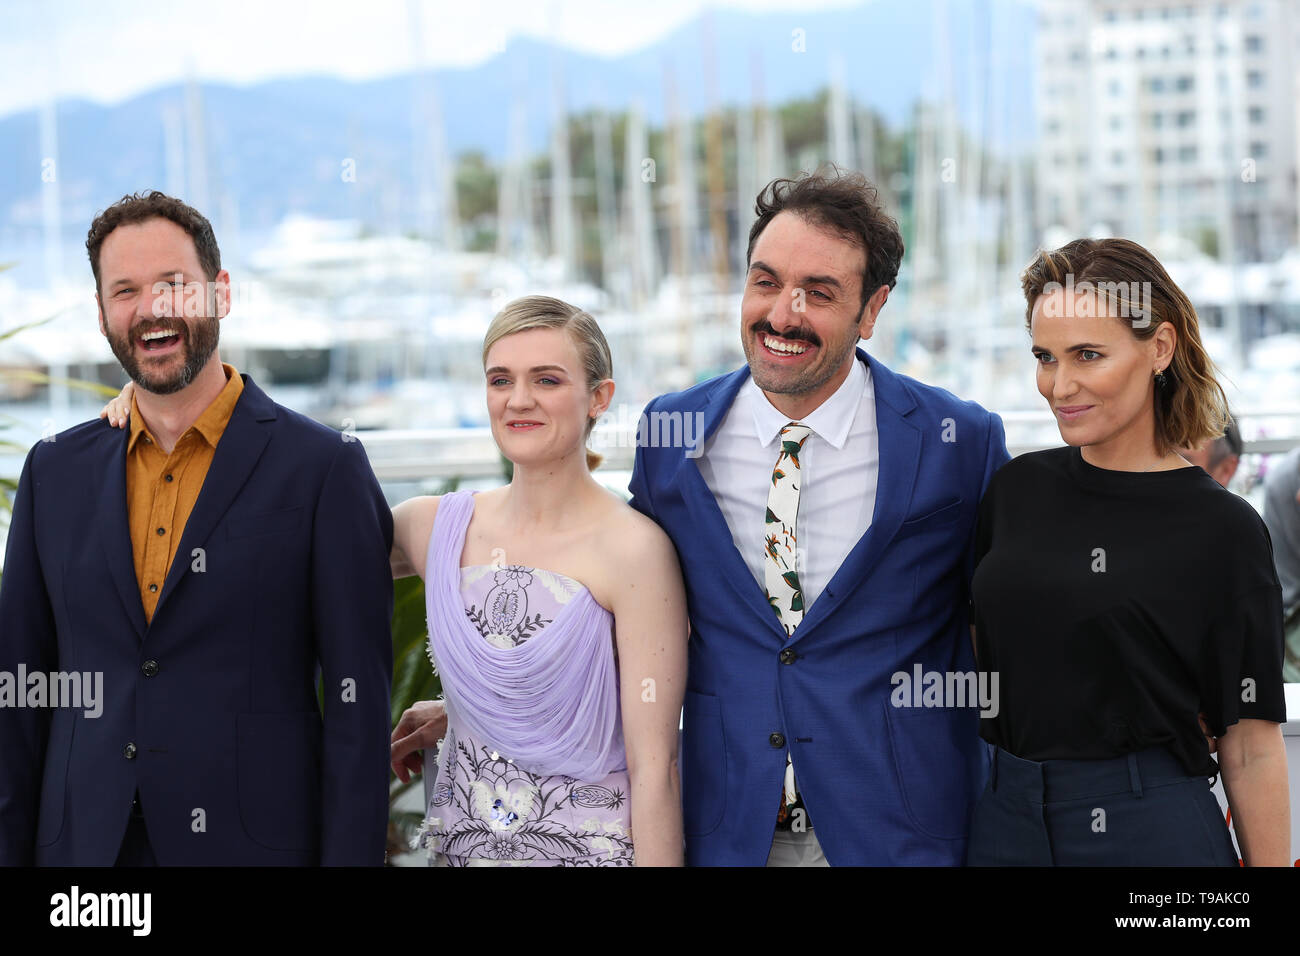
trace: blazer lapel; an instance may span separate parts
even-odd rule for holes
[[[896,534],[908,511],[918,472],[921,444],[921,431],[907,416],[916,406],[915,400],[900,383],[894,373],[859,348],[858,353],[869,365],[876,409],[879,459],[875,502],[871,524],[809,609],[791,637],[791,642],[810,632],[820,621],[830,615],[846,596],[856,590],[874,567]]]
[[[179,546],[168,573],[153,619],[157,620],[169,598],[190,566],[193,549],[205,546],[214,528],[226,512],[249,477],[270,439],[269,431],[259,423],[276,419],[275,405],[248,376],[243,375],[245,386],[232,412],[230,420],[219,441],[196,503],[186,523]]]
[[[132,541],[128,522],[126,480],[126,453],[129,431],[124,429],[112,457],[100,494],[99,514],[103,516],[103,522],[99,526],[99,542],[104,554],[110,574],[116,587],[125,612],[141,640],[144,636],[146,624],[139,586],[135,573]]]
[[[730,587],[737,599],[769,625],[774,635],[783,640],[786,636],[777,616],[768,603],[763,590],[754,579],[748,565],[735,545],[731,530],[713,494],[698,468],[698,459],[682,454],[677,479],[681,484],[683,498],[693,519],[696,540],[707,546],[723,565],[729,565],[720,576]],[[704,416],[704,429],[701,445],[711,437],[732,405],[739,390],[750,375],[745,367],[720,380],[701,412]]]

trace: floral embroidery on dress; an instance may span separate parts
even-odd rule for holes
[[[574,806],[589,808],[602,808],[617,809],[622,806],[624,796],[620,791],[606,787],[586,785],[574,788],[569,798]]]
[[[410,842],[410,848],[414,851],[425,849],[431,857],[440,851],[441,839],[442,819],[438,817],[426,816]]]
[[[597,780],[579,780],[561,775],[539,775],[521,768],[489,745],[466,736],[453,723],[440,745],[428,814],[412,842],[412,849],[425,850],[435,864],[450,866],[506,866],[531,865],[586,866],[632,865],[634,859],[628,798],[630,788],[626,769]],[[516,648],[551,624],[557,612],[583,588],[581,584],[563,575],[528,567],[473,566],[460,569],[466,615],[482,637],[496,647]]]
[[[470,860],[552,862],[561,865],[632,865],[633,851],[625,790],[618,786],[585,784],[566,776],[540,776],[521,769],[482,745],[470,746],[449,732],[444,744],[446,764],[441,763],[431,806],[451,806],[451,818],[428,816],[412,843],[412,849],[423,849],[446,865],[474,865]],[[575,816],[576,808],[619,811],[606,816]],[[611,776],[626,781],[626,771]]]
[[[479,582],[490,571],[492,575],[492,585],[483,600],[482,607],[472,604],[465,610],[469,619],[483,637],[494,646],[505,648],[518,646],[552,622],[539,612],[530,614],[528,590],[535,578],[553,594],[557,593],[552,580],[557,576],[531,568],[520,566],[472,566],[461,569],[462,588]],[[561,604],[567,603],[573,593],[560,588]]]
[[[451,803],[453,793],[450,784],[442,774],[438,774],[433,789],[430,806],[445,806]],[[439,742],[435,766],[442,767],[442,750],[447,738]]]

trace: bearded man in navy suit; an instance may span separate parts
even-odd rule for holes
[[[87,240],[103,334],[135,385],[128,428],[96,419],[33,446],[19,481],[0,589],[0,673],[96,675],[103,685],[98,714],[54,699],[0,711],[0,865],[381,865],[386,841],[389,698],[391,675],[391,516],[360,443],[272,402],[251,378],[222,363],[217,351],[219,323],[230,307],[230,284],[209,222],[174,198],[155,193],[125,197],[96,218]],[[317,673],[323,685],[324,714],[317,703]]]

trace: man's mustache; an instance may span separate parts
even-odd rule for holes
[[[755,333],[764,333],[790,341],[796,341],[805,342],[815,346],[821,346],[821,340],[810,330],[800,329],[794,329],[784,332],[778,332],[765,320],[755,324],[752,328]]]

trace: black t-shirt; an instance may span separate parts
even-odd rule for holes
[[[1074,446],[1021,455],[1003,466],[993,478],[979,508],[972,599],[979,668],[998,675],[997,714],[981,718],[981,737],[1029,760],[1111,758],[1162,744],[1170,749],[1191,775],[1218,772],[1197,722],[1200,711],[1216,737],[1241,718],[1286,721],[1281,669],[1283,641],[1281,595],[1266,527],[1249,503],[1221,487],[1198,467],[1143,473],[1112,471],[1088,464]]]

